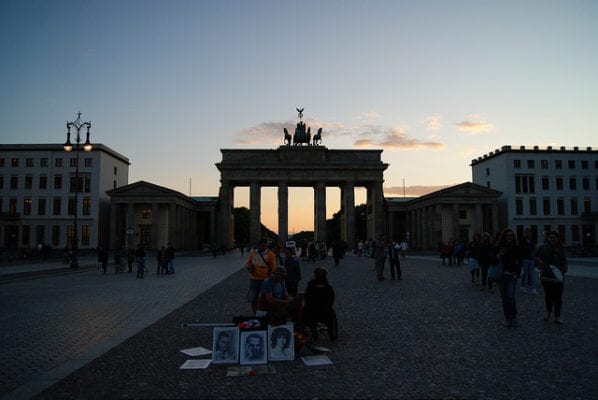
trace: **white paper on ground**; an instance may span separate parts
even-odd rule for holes
[[[197,347],[195,348],[191,348],[182,350],[180,351],[184,353],[191,356],[198,356],[212,354],[212,351],[208,349],[201,347]]]
[[[333,364],[331,360],[325,355],[316,355],[312,356],[305,356],[301,358],[306,366],[314,366],[331,365]]]
[[[207,368],[210,364],[211,363],[211,359],[198,359],[194,360],[188,360],[182,365],[181,365],[180,369],[203,369]]]

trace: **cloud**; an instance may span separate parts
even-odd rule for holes
[[[287,128],[292,135],[292,131],[289,129],[295,124],[292,122],[264,122],[255,126],[245,129],[238,133],[234,141],[236,143],[242,145],[282,145],[284,140],[284,133],[283,128]]]
[[[425,118],[423,122],[426,127],[426,129],[432,131],[436,131],[440,129],[442,125],[441,124],[441,117],[438,115],[433,115],[426,118]]]
[[[465,120],[455,124],[460,131],[468,132],[474,134],[489,132],[493,130],[494,126],[480,117],[475,115],[471,115]]]
[[[361,138],[356,140],[353,144],[357,147],[383,147],[384,149],[395,150],[401,149],[406,150],[425,148],[439,149],[444,147],[444,144],[438,142],[428,141],[424,141],[410,136],[406,133],[404,128],[388,128],[377,126],[369,126],[360,134]]]
[[[356,117],[355,119],[361,121],[371,121],[379,119],[383,116],[379,113],[375,111],[369,111],[361,114]]]
[[[403,196],[403,193],[408,197],[417,197],[421,196],[449,187],[454,186],[454,184],[449,185],[431,186],[421,186],[423,185],[415,186],[406,186],[404,192],[403,192],[403,186],[384,187],[383,191],[385,195],[396,195]]]

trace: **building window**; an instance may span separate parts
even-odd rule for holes
[[[10,188],[13,189],[18,189],[18,176],[12,176],[11,179]]]
[[[523,213],[523,201],[521,198],[517,198],[516,201],[516,215],[522,215]]]
[[[45,226],[43,225],[37,225],[36,228],[36,243],[46,243],[45,238]]]
[[[25,198],[23,204],[23,214],[26,215],[31,215],[32,205],[32,199],[30,198]]]
[[[141,211],[141,215],[142,219],[149,220],[152,218],[152,212],[151,208],[143,208]]]
[[[24,188],[27,189],[32,189],[33,183],[33,177],[31,176],[25,176],[24,184]]]
[[[117,183],[115,179],[113,182],[113,188],[114,190],[117,186]],[[598,180],[597,183],[598,185]]]
[[[85,158],[84,161],[84,166],[87,167],[92,167],[92,158]]]
[[[9,215],[13,215],[17,214],[17,199],[15,198],[10,198],[9,201],[9,210],[8,208]]]
[[[83,199],[83,203],[82,214],[85,215],[91,215],[91,199],[89,198],[85,198]]]
[[[571,215],[577,215],[578,213],[578,202],[576,198],[571,198],[570,201],[570,211]]]
[[[516,193],[535,193],[534,176],[532,175],[515,175],[515,189]]]
[[[56,175],[54,178],[54,189],[62,189],[62,176],[60,175]]]
[[[5,160],[4,158],[0,158],[0,167],[5,167]]]
[[[590,181],[589,177],[583,177],[582,180],[582,186],[583,190],[590,190]]]
[[[116,177],[117,173],[117,167],[115,166],[113,170],[114,170],[114,174]]]
[[[467,219],[467,210],[459,210],[459,218],[462,219]]]
[[[588,214],[591,213],[591,199],[587,198],[584,198],[583,203],[584,213]]]
[[[77,167],[77,158],[70,158],[70,167]]]
[[[588,160],[582,160],[581,163],[582,169],[587,169],[589,168],[589,164]]]
[[[569,189],[572,190],[577,190],[576,179],[575,177],[570,177],[569,180]]]
[[[3,189],[4,185],[4,176],[0,175],[0,189]]]
[[[69,245],[73,243],[74,241],[74,232],[73,225],[68,225],[67,228],[67,242]]]
[[[40,167],[47,167],[48,165],[48,158],[40,158]]]
[[[40,176],[39,179],[39,189],[47,189],[47,176]]]
[[[564,215],[565,213],[565,203],[564,199],[559,198],[558,200],[557,198],[557,214],[560,215]]]
[[[534,160],[527,160],[527,166],[530,170],[531,169],[535,168],[535,164]]]
[[[88,225],[82,225],[81,228],[81,244],[84,246],[89,246],[90,242],[90,226]]]
[[[541,160],[541,168],[544,169],[548,169],[548,160]]]
[[[575,160],[568,160],[568,167],[569,169],[573,169],[577,168],[575,166]]]
[[[25,246],[29,246],[30,244],[30,226],[28,225],[24,225],[22,228],[22,244]]]
[[[597,169],[598,169],[598,160],[595,160],[594,163],[594,168]]]
[[[46,215],[46,199],[44,198],[39,198],[38,201],[38,215]]]
[[[17,158],[12,158],[11,161],[11,166],[14,167],[19,167],[19,159]]]
[[[514,159],[514,168],[516,169],[520,169],[521,167],[521,160],[516,159],[515,161]]]
[[[566,232],[565,225],[558,225],[558,229],[560,240],[561,243],[564,244],[566,243]]]
[[[577,242],[580,240],[579,237],[579,226],[577,225],[571,225],[571,234],[572,240],[573,242]]]
[[[53,215],[60,215],[61,213],[61,199],[59,198],[54,198],[53,201]]]
[[[551,212],[550,207],[550,199],[548,198],[544,198],[543,201],[543,215],[547,216],[550,215]]]
[[[76,177],[72,176],[71,175],[70,180],[69,190],[71,193],[75,193],[75,191],[89,193],[91,188],[91,178],[89,177],[82,177],[80,176],[78,181],[79,181],[77,186],[77,181]]]
[[[596,185],[596,190],[598,190],[598,178],[596,178],[595,187]]]
[[[558,169],[562,169],[562,160],[555,160],[555,168]]]
[[[549,182],[549,177],[547,176],[542,176],[541,181],[542,189],[545,190],[549,190],[550,187]]]
[[[55,167],[62,167],[63,165],[63,159],[61,158],[56,158],[55,161]]]
[[[563,190],[563,178],[561,177],[557,177],[556,180],[556,189],[559,190]]]
[[[85,177],[84,178],[84,190],[82,190],[86,193],[90,193],[91,191],[91,177],[87,176]]]
[[[60,244],[60,226],[54,225],[52,227],[52,245],[55,246],[59,246]]]
[[[67,206],[68,211],[68,215],[75,215],[76,211],[76,202],[75,198],[69,198],[68,201],[68,208]]]
[[[26,167],[31,167],[35,166],[33,164],[33,158],[26,158]]]
[[[529,211],[530,215],[537,215],[537,203],[535,198],[530,198],[529,201]]]
[[[485,172],[486,174],[486,176],[490,176],[490,168],[486,168]]]

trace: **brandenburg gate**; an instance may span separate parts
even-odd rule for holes
[[[374,238],[380,233],[385,234],[383,186],[383,172],[389,166],[381,161],[382,150],[330,150],[318,144],[321,140],[321,128],[310,144],[309,128],[305,129],[305,125],[301,120],[297,125],[293,142],[285,128],[285,144],[273,150],[251,149],[221,149],[222,161],[216,164],[221,174],[219,196],[218,225],[218,238],[220,243],[232,246],[234,237],[232,212],[234,204],[234,187],[250,187],[250,241],[255,244],[260,237],[261,187],[278,187],[278,233],[279,243],[288,240],[288,187],[312,187],[314,191],[314,240],[326,240],[326,187],[339,187],[341,192],[341,238],[351,245],[355,239],[355,210],[354,187],[363,187],[367,188],[368,236]],[[303,110],[298,110],[301,119]]]

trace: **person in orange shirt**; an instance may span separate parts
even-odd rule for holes
[[[250,275],[250,283],[247,298],[248,302],[251,304],[253,316],[257,311],[259,296],[261,289],[262,282],[273,273],[277,265],[276,259],[274,253],[268,249],[268,242],[264,239],[260,239],[256,248],[251,251],[247,259],[245,266]]]

